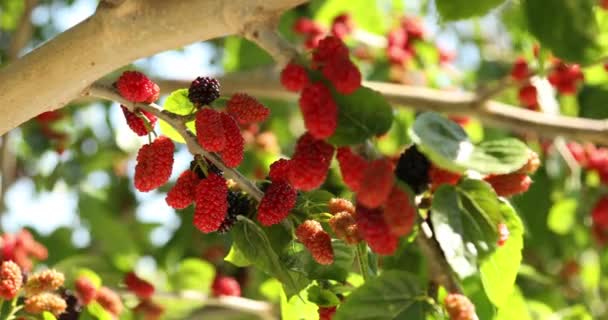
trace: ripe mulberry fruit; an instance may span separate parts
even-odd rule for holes
[[[135,133],[139,136],[144,136],[148,134],[154,127],[157,120],[156,116],[146,111],[142,110],[137,110],[136,112],[140,113],[140,116],[128,110],[125,106],[121,105],[122,110],[128,125],[134,133]],[[144,117],[148,120],[149,127],[147,127],[145,121],[140,117]]]
[[[436,190],[440,186],[444,184],[452,185],[456,185],[462,176],[460,173],[457,173],[446,170],[433,165],[429,172],[429,177],[431,184],[431,190]]]
[[[24,303],[24,310],[29,313],[34,314],[41,314],[46,311],[51,313],[56,316],[61,314],[67,309],[67,304],[65,300],[55,293],[44,292],[39,294],[32,296],[26,299]]]
[[[226,145],[226,136],[224,130],[222,113],[209,108],[203,108],[197,112],[195,122],[196,133],[197,139],[202,148],[211,152],[218,152],[223,150]]]
[[[210,77],[197,77],[190,85],[188,93],[188,97],[193,104],[199,108],[205,105],[208,105],[217,99],[220,95],[220,86],[219,82],[215,79]]]
[[[356,65],[347,58],[335,59],[325,64],[322,69],[323,74],[334,86],[339,93],[346,94],[352,93],[361,87],[362,77],[360,72]]]
[[[95,285],[88,277],[84,276],[80,276],[75,282],[75,290],[80,302],[85,306],[92,302],[96,297],[97,293],[97,289]]]
[[[304,119],[305,126],[311,135],[318,139],[324,139],[330,137],[335,131],[337,127],[338,115],[338,107],[334,101],[330,91],[326,86],[321,83],[307,85],[302,92],[299,101],[300,108]]]
[[[577,82],[584,80],[584,76],[579,66],[575,64],[571,65],[568,65],[562,62],[556,62],[551,72],[547,78],[550,83],[562,94],[567,95],[571,95],[577,92]]]
[[[11,261],[4,261],[0,267],[0,298],[7,300],[11,300],[16,297],[22,285],[23,277],[21,270],[17,264]]]
[[[406,183],[416,194],[420,194],[428,188],[429,180],[429,171],[431,164],[424,154],[423,154],[417,150],[416,146],[410,146],[399,158],[395,172],[396,177]]]
[[[300,137],[296,145],[296,149],[292,158],[289,173],[289,181],[296,189],[308,191],[318,188],[325,180],[334,152],[334,147],[322,140],[315,139],[311,134],[307,133]]]
[[[268,188],[259,204],[257,218],[260,223],[265,226],[268,226],[276,224],[280,222],[287,217],[290,211],[295,207],[297,196],[296,190],[286,181],[271,182],[273,183]]]
[[[48,269],[34,274],[28,277],[27,281],[24,287],[25,295],[28,297],[47,291],[54,291],[60,288],[64,284],[65,278],[63,274],[52,269]]]
[[[476,320],[478,319],[475,311],[475,307],[472,303],[466,296],[460,294],[452,293],[447,295],[444,301],[445,307],[450,317],[450,320]]]
[[[535,86],[531,84],[523,85],[519,90],[518,97],[522,105],[529,109],[534,110],[538,110],[538,95],[537,90]]]
[[[381,255],[391,255],[396,251],[398,244],[398,237],[392,233],[383,216],[383,211],[381,208],[369,209],[363,206],[357,206],[356,213],[356,220],[359,233],[373,251]]]
[[[142,73],[135,71],[125,71],[119,78],[116,83],[116,87],[123,98],[132,102],[141,103],[151,103],[158,99],[160,90],[159,86]]]
[[[244,193],[236,191],[229,190],[228,195],[228,211],[225,218],[222,223],[218,229],[218,232],[223,233],[228,232],[232,227],[237,220],[237,216],[241,215],[248,216],[252,208],[252,204],[248,196]]]
[[[354,28],[355,28],[354,21],[351,15],[347,13],[338,15],[334,18],[332,22],[331,31],[332,35],[336,36],[337,38],[342,39],[349,34],[353,32]]]
[[[206,233],[217,231],[224,220],[228,210],[228,189],[224,178],[215,174],[211,173],[208,177],[200,181],[196,188],[196,192],[194,220],[194,224],[201,232]]]
[[[279,159],[271,164],[270,166],[269,175],[270,180],[274,182],[277,181],[287,181],[288,179],[289,172],[291,163],[290,160],[284,159]]]
[[[385,202],[389,195],[394,184],[394,179],[393,166],[389,159],[379,159],[370,163],[365,170],[361,184],[360,189],[357,193],[357,201],[369,208],[375,208],[380,206]]]
[[[112,290],[106,287],[100,287],[97,293],[96,301],[108,312],[117,317],[122,312],[123,306],[122,302],[118,294]]]
[[[240,286],[238,282],[235,278],[226,276],[216,275],[212,285],[212,292],[214,296],[241,296],[241,290]]]
[[[328,265],[333,263],[334,257],[333,249],[331,245],[331,238],[327,232],[325,232],[319,222],[312,220],[308,220],[299,225],[296,231],[296,235],[298,239],[310,252],[314,260],[318,262],[319,264]]]
[[[362,240],[360,235],[358,229],[355,218],[352,214],[345,211],[343,211],[335,214],[329,221],[329,223],[333,231],[337,238],[342,240],[349,244],[357,244]]]
[[[529,188],[532,182],[529,176],[524,174],[512,173],[513,174],[496,175],[492,175],[483,179],[488,182],[499,196],[508,197],[518,194],[526,192]]]
[[[134,183],[137,190],[144,192],[150,191],[159,187],[167,182],[171,174],[174,160],[174,151],[175,147],[172,141],[168,138],[164,136],[160,136],[151,143],[141,147],[137,156],[137,164],[135,168],[135,172]]]
[[[608,197],[603,195],[597,202],[592,210],[592,220],[594,225],[598,226],[603,229],[608,229]]]
[[[244,155],[244,141],[239,126],[232,116],[224,113],[221,113],[222,124],[224,129],[225,139],[225,148],[220,151],[220,155],[225,165],[230,168],[235,168],[242,162]]]
[[[126,286],[128,290],[135,294],[138,298],[143,299],[147,299],[151,297],[154,293],[155,289],[153,285],[149,282],[145,280],[140,278],[133,272],[126,273],[123,281]]]
[[[508,239],[510,234],[507,225],[504,223],[499,223],[497,227],[498,231],[498,238],[497,245],[499,246],[503,246],[506,242]]]
[[[333,317],[336,312],[337,308],[338,307],[332,306],[334,307],[318,307],[319,320],[332,320]]]
[[[190,170],[186,170],[180,175],[175,184],[169,191],[165,199],[167,204],[172,207],[176,209],[183,209],[189,206],[194,201],[195,197],[195,192],[196,186],[200,180],[197,174]]]
[[[353,153],[350,148],[346,147],[342,147],[338,149],[336,157],[339,163],[340,169],[344,182],[351,190],[355,192],[359,191],[360,185],[363,178],[363,175],[369,163],[362,157],[358,155]]]
[[[328,204],[330,214],[336,214],[340,212],[346,212],[350,214],[354,214],[355,212],[355,208],[351,201],[345,199],[339,198],[331,198]]]
[[[397,186],[394,186],[386,202],[384,213],[384,218],[392,233],[397,236],[403,236],[410,233],[414,225],[416,217],[416,210],[412,203],[408,194]]]
[[[511,72],[511,76],[514,80],[518,81],[522,81],[527,79],[530,75],[530,72],[527,61],[522,57],[519,57],[514,63]]]
[[[270,110],[263,105],[252,96],[242,93],[238,93],[233,95],[227,103],[227,113],[234,117],[240,124],[244,124],[260,122],[264,121],[270,113]]]
[[[303,89],[309,82],[309,81],[306,69],[302,66],[293,62],[288,63],[281,73],[281,82],[284,87],[288,90],[293,92],[297,92]]]
[[[328,36],[320,40],[316,49],[313,53],[313,62],[320,64],[328,63],[330,61],[337,58],[348,58],[349,53],[348,49],[342,40],[336,37]]]

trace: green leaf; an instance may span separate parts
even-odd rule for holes
[[[277,253],[273,248],[267,235],[262,228],[252,221],[240,215],[239,220],[233,227],[231,232],[235,246],[239,249],[248,260],[253,262],[255,266],[264,272],[278,279],[283,285],[285,291],[289,297],[297,293],[307,286],[310,281],[301,274],[288,271],[281,262]]]
[[[515,282],[522,258],[523,238],[524,230],[522,222],[514,209],[508,202],[505,201],[500,203],[500,209],[505,223],[509,231],[509,237],[503,246],[499,247],[481,263],[480,270],[480,274],[482,283],[487,296],[494,305],[499,308],[505,306],[511,295],[515,286]]]
[[[171,93],[165,101],[163,109],[181,115],[188,115],[194,112],[196,109],[188,97],[188,88],[184,89],[179,89]],[[160,129],[163,135],[165,135],[174,141],[180,143],[185,143],[184,139],[181,136],[173,127],[164,121],[160,119]],[[194,120],[186,124],[186,126],[195,133]]]
[[[236,246],[232,245],[227,255],[224,259],[226,261],[238,267],[246,267],[251,265],[252,263],[245,256]]]
[[[346,95],[338,94],[332,88],[332,95],[339,108],[338,125],[335,132],[327,141],[338,146],[347,145],[359,144],[372,137],[382,135],[390,129],[393,119],[393,112],[391,106],[383,96],[378,92],[366,87],[362,87],[351,94]]]
[[[318,316],[318,309],[317,305],[308,300],[308,294],[307,290],[302,290],[295,296],[288,298],[286,293],[281,289],[281,319],[298,320],[303,320],[316,319]]]
[[[419,146],[421,151],[440,167],[457,172],[463,172],[468,169],[477,171],[484,174],[503,174],[513,172],[520,168],[528,161],[528,149],[525,144],[515,139],[510,138],[497,140],[487,141],[475,146],[461,127],[455,123],[436,113],[426,112],[419,116],[410,130],[410,136],[413,142]]]
[[[430,298],[426,297],[424,292],[419,286],[416,277],[406,272],[398,271],[386,271],[379,276],[368,281],[365,284],[353,291],[337,311],[333,318],[335,320],[348,320],[367,319],[381,320],[404,319],[426,319],[425,317],[432,309],[430,302]]]
[[[302,246],[299,242],[293,242],[290,248],[290,256],[294,259],[286,259],[287,266],[292,270],[306,274],[308,279],[321,280],[325,280],[346,281],[355,259],[355,249],[342,241],[334,239],[332,242],[332,247],[334,251],[334,262],[330,265],[321,265],[313,259],[309,251]]]
[[[181,262],[174,274],[171,275],[171,283],[174,289],[179,290],[195,290],[203,293],[207,293],[210,291],[211,285],[215,276],[215,270],[214,266],[207,262],[196,258],[188,258]]]
[[[94,319],[101,320],[113,320],[114,316],[104,309],[98,302],[95,301],[86,306],[81,314],[79,319],[84,320]]]
[[[431,210],[431,215],[436,237],[448,262],[460,277],[464,278],[475,273],[477,264],[490,254],[496,246],[497,236],[497,226],[502,220],[500,209],[500,203],[497,196],[489,185],[483,181],[466,179],[455,186],[443,185],[434,194]]]
[[[591,62],[597,59],[601,53],[597,42],[598,26],[592,9],[598,1],[592,0],[525,0],[522,4],[526,15],[529,31],[540,41],[542,46],[551,49],[557,57],[574,62]]]
[[[373,33],[384,34],[387,30],[387,23],[386,14],[381,11],[380,5],[379,1],[361,0],[352,0],[348,1],[338,0],[326,0],[328,1],[323,1],[321,6],[314,16],[315,20],[325,25],[331,25],[333,18],[340,14],[348,12],[352,16],[353,20],[357,27]]]
[[[308,294],[308,300],[313,303],[319,306],[326,307],[336,306],[336,305],[340,304],[340,300],[336,294],[329,290],[320,288],[320,287],[316,285],[308,288],[307,292]]]
[[[44,311],[42,314],[42,319],[45,320],[56,320],[57,318],[51,313],[47,311]]]
[[[576,213],[578,205],[578,199],[574,198],[564,198],[554,203],[549,212],[547,223],[548,227],[554,232],[561,235],[567,234],[574,226],[576,222]]]
[[[514,319],[521,320],[533,320],[530,316],[526,302],[519,288],[515,287],[515,290],[509,295],[504,307],[499,309],[497,314],[494,320],[510,320]]]
[[[321,189],[303,193],[298,197],[295,209],[305,214],[313,214],[324,213],[329,212],[328,204],[331,199],[335,197],[333,194],[327,191]]]
[[[582,117],[596,119],[604,119],[608,118],[608,108],[604,107],[605,102],[608,101],[608,89],[606,86],[596,85],[590,85],[586,84],[578,93],[579,112],[579,116]],[[603,74],[607,73],[602,67]]]
[[[436,0],[436,5],[441,17],[445,20],[456,20],[469,18],[478,16],[482,16],[488,13],[492,9],[504,2],[504,0]]]

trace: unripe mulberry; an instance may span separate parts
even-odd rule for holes
[[[456,185],[462,176],[460,173],[457,173],[446,170],[433,165],[429,172],[429,176],[431,184],[431,190],[436,190],[440,186],[444,184],[452,185]]]
[[[421,193],[428,188],[429,178],[429,171],[431,164],[424,154],[423,154],[417,150],[416,146],[410,146],[399,158],[395,172],[397,178],[409,185],[412,190],[417,194]]]
[[[476,320],[478,319],[475,311],[475,307],[472,303],[466,296],[460,294],[452,293],[447,295],[444,301],[445,307],[450,317],[450,320]]]
[[[25,295],[28,297],[47,291],[54,291],[60,288],[64,284],[65,278],[63,274],[53,269],[49,269],[34,274],[28,277],[27,281],[24,287]]]
[[[541,162],[537,153],[529,149],[528,154],[528,160],[525,165],[520,168],[517,172],[518,173],[531,175],[535,173],[537,171],[541,164]]]
[[[355,192],[359,191],[360,185],[363,178],[363,175],[369,163],[362,157],[358,155],[353,153],[350,148],[346,147],[342,147],[338,149],[336,157],[339,163],[340,169],[344,182],[351,190]]]
[[[352,93],[361,87],[362,77],[360,72],[356,65],[347,58],[338,59],[334,59],[324,65],[322,69],[323,74],[334,86],[339,93],[346,94]]]
[[[122,302],[118,294],[112,290],[106,287],[100,287],[97,293],[96,300],[103,308],[114,316],[118,316],[122,312],[123,306]]]
[[[215,174],[211,173],[208,177],[200,181],[196,188],[195,210],[194,217],[194,224],[201,232],[206,233],[217,231],[224,220],[228,209],[228,204],[227,200],[228,194],[228,189],[224,178]]]
[[[507,225],[504,223],[499,223],[497,227],[498,231],[498,238],[497,245],[499,246],[503,246],[506,242],[508,239],[510,234]]]
[[[188,93],[188,97],[193,104],[199,108],[205,105],[207,105],[219,98],[220,94],[220,86],[219,82],[215,79],[210,77],[197,77],[190,85]]]
[[[287,159],[279,159],[270,165],[269,175],[269,179],[274,182],[277,181],[287,181],[288,179],[291,162]]]
[[[354,218],[352,214],[345,211],[343,211],[335,214],[329,221],[329,223],[333,231],[337,238],[342,240],[349,244],[358,244],[361,240],[355,218]]]
[[[241,124],[261,122],[265,120],[270,113],[270,110],[263,105],[255,98],[247,94],[242,93],[238,93],[233,95],[227,103],[226,112],[232,116]]]
[[[381,255],[391,255],[396,251],[398,244],[398,237],[392,233],[383,216],[383,212],[381,208],[369,209],[363,206],[357,206],[356,219],[359,233],[373,251]]]
[[[195,192],[196,186],[200,180],[197,174],[192,171],[188,169],[186,170],[180,175],[175,184],[169,191],[165,199],[167,204],[172,207],[176,209],[183,209],[187,207],[194,202],[195,196]]]
[[[235,168],[242,162],[244,155],[244,141],[239,127],[235,119],[231,116],[221,112],[221,118],[225,136],[225,145],[224,149],[220,151],[220,155],[225,165],[230,168]]]
[[[303,89],[309,82],[308,75],[306,69],[302,66],[293,62],[288,63],[281,73],[281,83],[286,89],[290,91],[297,92]]]
[[[140,136],[144,136],[148,134],[154,127],[157,121],[156,116],[144,110],[137,110],[136,113],[129,111],[125,106],[121,105],[122,110],[128,125],[133,132]],[[147,119],[149,127],[147,126],[145,121],[140,117],[144,117]],[[141,114],[139,117],[137,113]]]
[[[331,244],[331,238],[327,232],[325,232],[319,222],[312,220],[306,220],[305,222],[299,225],[296,231],[296,235],[298,239],[310,252],[314,260],[321,264],[325,265],[332,264],[334,259],[333,248]]]
[[[357,193],[357,201],[369,208],[375,208],[380,206],[384,203],[391,192],[394,182],[393,166],[389,159],[379,159],[371,162],[367,167],[364,173],[360,188],[360,189]]]
[[[235,278],[226,276],[216,275],[212,285],[212,292],[214,296],[241,296],[241,290],[240,286],[238,282]]]
[[[336,37],[328,36],[320,40],[316,49],[313,53],[313,61],[318,64],[326,63],[334,59],[339,58],[348,58],[349,53],[348,49],[342,40]]]
[[[157,188],[166,183],[170,177],[174,160],[174,151],[175,147],[172,141],[168,138],[164,136],[160,136],[151,143],[141,147],[137,156],[137,164],[135,168],[134,185],[139,191],[146,192]]]
[[[4,261],[0,267],[0,298],[7,300],[11,300],[16,297],[22,285],[23,277],[21,270],[17,264],[12,261]]]
[[[138,277],[134,272],[129,272],[125,274],[124,280],[123,280],[128,290],[135,294],[138,298],[143,299],[148,299],[154,294],[155,290],[154,285],[147,281]]]
[[[29,313],[34,314],[41,314],[46,311],[51,313],[56,316],[61,314],[67,309],[67,304],[65,300],[61,298],[58,294],[46,292],[44,292],[30,297],[25,300],[24,305],[24,310]]]
[[[97,293],[97,289],[95,285],[88,277],[84,276],[80,276],[75,282],[75,290],[80,302],[85,306],[92,302],[96,297]]]
[[[334,147],[322,140],[317,140],[311,134],[307,133],[298,139],[295,152],[292,158],[289,173],[289,181],[296,189],[308,191],[318,188],[325,180],[334,152]]]
[[[340,212],[346,212],[350,214],[354,214],[355,212],[355,208],[351,201],[341,198],[331,198],[328,204],[329,209],[329,213],[334,214],[336,214]]]
[[[197,112],[195,122],[196,133],[197,139],[202,148],[211,152],[218,152],[223,150],[226,145],[226,136],[224,130],[222,113],[209,108],[203,108]]]
[[[318,139],[324,139],[330,137],[335,131],[337,127],[338,117],[338,107],[333,98],[329,89],[323,83],[314,83],[307,86],[303,89],[299,101],[300,108],[304,119],[305,126],[311,135]]]
[[[497,175],[492,175],[483,179],[490,184],[495,191],[497,195],[505,197],[509,197],[518,194],[526,192],[529,188],[532,182],[529,176],[524,174],[512,173],[511,174]]]
[[[408,194],[397,186],[394,186],[386,202],[384,212],[384,218],[392,233],[397,236],[403,236],[410,233],[414,225],[416,217],[416,210],[412,203]]]
[[[277,181],[272,183],[267,189],[258,207],[257,219],[262,225],[267,226],[277,224],[287,217],[290,211],[295,207],[297,196],[296,190],[286,181]]]
[[[334,307],[318,307],[319,320],[332,320],[333,317],[336,312],[337,308],[338,307],[332,306]]]
[[[151,103],[158,99],[160,89],[157,85],[141,72],[133,71],[125,71],[119,78],[116,83],[116,87],[123,98],[132,102],[136,102]]]

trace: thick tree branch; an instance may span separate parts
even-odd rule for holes
[[[183,0],[177,1],[155,0],[128,0],[116,7],[100,6],[95,14],[20,59],[13,62],[0,70],[0,135],[42,112],[59,108],[78,97],[82,91],[99,78],[137,59],[163,51],[180,47],[195,42],[240,33],[244,26],[258,23],[268,17],[276,17],[282,12],[308,0]]]
[[[184,117],[165,111],[161,111],[161,108],[155,104],[133,103],[126,100],[111,86],[101,83],[96,82],[85,91],[83,94],[118,102],[127,107],[133,109],[138,108],[154,114],[155,116],[171,125],[184,139],[189,150],[194,155],[202,155],[223,171],[226,177],[232,179],[239,185],[242,190],[246,192],[254,199],[259,202],[263,196],[263,192],[252,182],[235,169],[226,167],[218,155],[206,151],[200,147],[194,134],[188,130],[185,124]]]

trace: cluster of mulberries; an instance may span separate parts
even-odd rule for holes
[[[307,248],[316,262],[323,265],[328,265],[333,263],[334,259],[334,254],[330,235],[326,232],[318,221],[312,220],[307,220],[300,224],[296,230],[297,239]]]
[[[139,103],[152,103],[158,99],[160,92],[159,86],[142,73],[135,71],[124,71],[114,85],[122,97],[132,102]],[[157,119],[154,115],[144,110],[137,109],[133,111],[129,110],[126,106],[121,105],[122,110],[128,125],[134,133],[140,136],[144,136],[152,131]]]
[[[241,296],[241,288],[239,282],[235,278],[218,274],[217,274],[212,284],[212,294],[217,297],[222,296]]]
[[[360,205],[356,208],[356,221],[359,233],[373,251],[381,255],[389,255],[394,253],[398,245],[398,236],[392,233],[390,227],[387,223],[384,217],[384,210],[381,208],[370,209]]]
[[[416,53],[414,44],[418,41],[423,39],[425,32],[421,21],[415,18],[406,17],[402,19],[400,26],[390,31],[387,36],[388,44],[386,50],[387,57],[392,64],[398,66],[404,66],[414,57]]]
[[[452,293],[447,295],[444,301],[445,308],[448,313],[451,320],[478,320],[475,310],[474,304],[464,295],[455,293]]]
[[[48,256],[48,251],[42,244],[36,241],[28,230],[24,229],[15,234],[6,233],[1,236],[0,240],[0,257],[1,261],[14,261],[23,271],[28,272],[33,268],[33,259],[40,261],[46,260]]]

